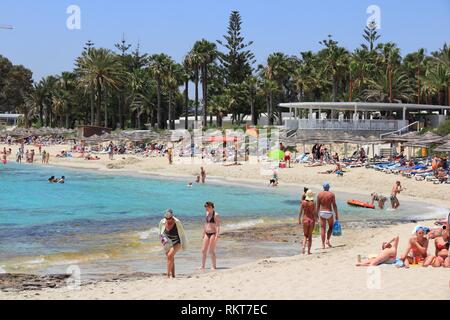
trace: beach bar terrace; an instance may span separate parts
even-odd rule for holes
[[[285,118],[284,124],[286,129],[291,130],[334,130],[357,131],[383,131],[388,132],[399,131],[405,129],[416,121],[418,125],[422,121],[433,127],[437,126],[447,119],[447,115],[449,114],[450,106],[412,104],[392,103],[341,102],[300,102],[298,103],[283,103],[279,105],[282,108],[288,108],[290,112],[291,117]],[[334,118],[328,118],[328,114],[335,114]]]

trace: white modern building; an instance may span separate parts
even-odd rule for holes
[[[447,115],[450,114],[450,106],[391,103],[340,102],[339,102],[301,102],[297,103],[283,103],[278,106],[289,110],[290,117],[284,119],[284,123],[287,130],[335,130],[358,131],[396,131],[407,127],[412,124],[410,119],[414,119],[413,123],[417,121],[418,125],[422,120],[430,126],[437,126],[447,119]],[[336,116],[332,119],[327,117],[331,110]],[[389,111],[390,117],[381,117],[381,112],[385,113]],[[301,112],[305,110],[309,112]]]
[[[24,116],[21,114],[11,114],[7,113],[3,114],[0,113],[0,125],[7,126],[16,126],[19,118]]]

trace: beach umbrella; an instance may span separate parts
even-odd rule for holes
[[[269,157],[274,160],[283,160],[285,156],[285,153],[279,149],[275,149],[277,150],[274,150],[269,153]]]
[[[434,149],[435,151],[442,152],[450,152],[450,141]]]

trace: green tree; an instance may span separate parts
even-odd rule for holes
[[[80,78],[80,81],[93,90],[95,90],[97,103],[95,124],[99,127],[101,120],[101,110],[103,94],[106,87],[117,88],[121,78],[121,71],[118,58],[109,50],[102,48],[97,49],[92,47],[90,50],[83,52],[82,56],[76,59],[76,71]]]
[[[225,48],[225,53],[219,53],[218,57],[222,67],[225,71],[226,84],[236,84],[241,83],[251,76],[253,70],[252,65],[256,62],[254,54],[248,49],[253,43],[252,41],[246,42],[244,37],[242,36],[241,31],[242,20],[239,11],[232,11],[230,16],[227,34],[223,36],[224,41],[219,40],[216,42]]]

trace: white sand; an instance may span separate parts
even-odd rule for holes
[[[315,249],[312,256],[299,256],[264,260],[224,271],[180,279],[151,278],[143,280],[130,280],[84,286],[78,291],[63,289],[46,289],[37,295],[33,292],[11,293],[0,293],[0,299],[16,299],[20,298],[43,299],[237,299],[436,299],[450,299],[450,269],[439,269],[415,267],[408,270],[385,266],[379,267],[379,288],[374,273],[368,274],[369,269],[355,267],[357,254],[377,254],[383,241],[388,241],[396,235],[400,236],[400,251],[404,249],[414,225],[408,224],[383,228],[345,231],[342,237],[333,239],[336,248],[323,251]],[[414,199],[436,204],[445,208],[450,207],[449,195],[450,185],[435,185],[431,183],[417,181],[361,168],[353,169],[342,178],[338,178],[333,175],[317,175],[318,171],[325,171],[328,167],[306,168],[302,165],[294,165],[293,169],[280,170],[280,180],[282,184],[291,183],[297,185],[300,191],[306,186],[319,188],[322,182],[326,180],[330,182],[334,190],[363,194],[362,199],[367,199],[369,194],[375,191],[388,195],[392,186],[396,180],[400,180],[408,189],[400,197],[400,201]],[[169,167],[167,159],[159,158],[121,161],[122,156],[113,162],[122,169],[106,169],[108,155],[100,155],[102,161],[88,161],[80,159],[61,159],[51,158],[50,165],[99,170],[195,177],[201,165],[177,164]],[[253,181],[257,184],[265,185],[269,178],[260,175],[260,166],[256,164],[245,164],[241,166],[226,167],[219,164],[203,165],[210,176],[230,180],[235,179]],[[64,148],[60,147],[47,148],[53,156]],[[317,248],[320,242],[316,239],[313,247]],[[429,254],[435,250],[430,246]],[[426,225],[433,226],[431,221]]]

